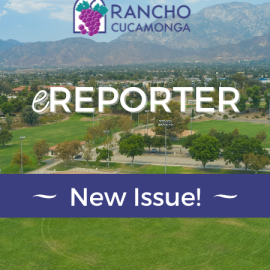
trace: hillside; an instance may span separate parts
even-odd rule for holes
[[[8,49],[13,47],[22,45],[24,43],[18,42],[20,41],[12,40],[13,39],[7,40],[5,41],[0,39],[0,52]]]
[[[84,66],[107,65],[111,65],[137,63],[144,63],[170,61],[174,61],[181,56],[181,52],[175,49],[170,49],[158,44],[148,44],[136,42],[106,43],[98,43],[86,38],[71,38],[54,42],[44,42],[30,43],[20,46],[11,48],[0,53],[0,64],[7,66],[29,67],[34,66]]]
[[[193,61],[208,62],[213,62],[217,61],[224,62],[234,62],[242,60],[255,60],[270,59],[270,32],[262,36],[258,36],[248,40],[243,41],[237,44],[221,45],[207,49],[202,52],[187,56],[182,58],[181,60]]]
[[[200,51],[209,47],[227,44],[235,44],[247,39],[257,36],[260,36],[270,31],[270,3],[266,3],[261,5],[254,5],[244,2],[240,3],[236,2],[216,5],[206,8],[184,20],[179,18],[172,19],[171,17],[167,19],[157,20],[152,23],[165,23],[169,24],[174,23],[181,23],[183,27],[187,22],[191,31],[179,32],[143,32],[139,31],[130,33],[128,31],[115,40],[115,42],[129,41],[131,42],[135,41],[139,42],[160,44],[171,48],[184,49],[191,48]]]

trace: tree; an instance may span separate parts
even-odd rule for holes
[[[58,158],[63,159],[65,163],[65,168],[67,164],[67,162],[70,158],[70,143],[69,141],[65,141],[63,142],[58,144],[56,148],[55,152]]]
[[[7,96],[3,95],[1,95],[0,98],[0,105],[1,105],[6,102],[8,102],[8,100]]]
[[[239,131],[237,127],[235,130],[234,129],[232,133],[234,137],[237,137],[239,135]]]
[[[29,81],[28,81],[27,77],[24,77],[22,81],[22,84],[25,85],[29,85]]]
[[[147,113],[140,113],[139,119],[140,121],[140,123],[147,124]],[[151,123],[153,118],[154,118],[154,114],[150,112],[148,114],[148,124]]]
[[[255,138],[261,140],[259,141],[264,142],[264,149],[265,147],[265,141],[267,137],[267,135],[265,131],[261,131],[263,132],[259,132],[256,136]]]
[[[104,119],[106,120],[102,120],[100,123],[100,129],[103,131],[107,130],[111,133],[112,128],[113,129],[117,126],[117,122],[112,119]]]
[[[215,137],[218,133],[218,131],[216,129],[212,128],[211,129],[208,134],[209,135],[213,137]]]
[[[88,132],[87,133],[84,137],[84,141],[89,142],[93,140],[94,138],[92,134]]]
[[[203,135],[196,139],[192,142],[192,146],[189,148],[189,152],[191,156],[191,158],[202,162],[204,169],[205,165],[209,162],[213,162],[213,161],[218,159],[219,157],[220,150],[220,146],[217,139],[216,138],[209,135]]]
[[[8,81],[0,81],[0,94],[9,94],[11,93],[12,89]]]
[[[251,98],[252,99],[251,104],[251,108],[259,108],[260,104],[261,95],[260,94],[260,86],[255,85],[251,88],[247,88],[247,96]]]
[[[95,127],[90,127],[87,129],[87,133],[85,137],[84,136],[85,141],[93,140],[93,144],[95,144],[95,141],[97,137],[100,137],[104,135],[104,133],[100,126],[93,126]]]
[[[36,123],[38,118],[38,114],[32,110],[32,107],[28,105],[28,106],[25,107],[22,112],[21,115],[22,120],[26,123],[32,126]]]
[[[183,147],[187,149],[192,146],[192,142],[201,136],[201,134],[199,133],[195,133],[195,134],[187,136],[184,141],[182,145]]]
[[[245,77],[242,73],[237,73],[231,77],[234,79],[232,80],[236,81],[236,82],[240,87],[241,88],[243,87],[243,83],[244,83],[246,79],[246,75]]]
[[[12,103],[10,102],[6,102],[1,105],[1,109],[4,114],[11,114],[9,113],[13,112],[14,108]]]
[[[47,140],[43,140],[39,141],[34,144],[33,151],[40,164],[40,162],[44,156],[48,154],[49,150],[49,144],[45,141]]]
[[[215,129],[211,128],[210,132],[207,134],[218,139],[220,146],[223,149],[228,146],[230,146],[233,139],[237,136],[239,136],[239,130],[237,129],[236,128],[233,132],[227,133],[223,131],[221,132],[219,132]]]
[[[36,93],[30,91],[27,96],[25,103],[27,105],[32,105],[34,98],[36,94]]]
[[[11,128],[11,126],[13,122],[13,117],[12,117],[8,114],[6,114],[5,117],[5,122],[7,123],[7,127],[9,131]]]
[[[240,94],[240,99],[238,103],[236,105],[238,109],[240,112],[244,112],[246,109],[246,102],[248,101],[248,97],[244,96],[245,95]]]
[[[104,142],[103,143],[104,146],[107,147],[112,148],[113,146],[113,137],[111,136],[107,136]]]
[[[244,163],[245,167],[246,170],[247,168],[247,163],[245,163],[243,154],[248,154],[250,153],[267,155],[267,151],[263,149],[261,145],[261,141],[255,138],[248,138],[245,136],[241,136],[236,138],[232,141],[232,142],[230,146],[226,147],[223,152],[224,159],[227,165],[228,164],[234,164],[235,168],[239,168],[241,167],[241,163]]]
[[[12,140],[13,136],[12,133],[11,133],[6,129],[2,130],[0,132],[0,142],[3,146],[3,148],[5,147],[5,143],[7,143]]]
[[[118,120],[117,126],[126,133],[130,133],[131,130],[133,126],[133,122],[130,117],[131,116],[121,116]]]
[[[71,159],[73,160],[73,158],[81,152],[81,145],[79,141],[77,140],[73,140],[75,141],[65,141],[57,145],[55,152],[58,158],[59,158],[63,159],[65,163],[65,167],[66,167],[67,161]]]
[[[79,140],[73,140],[75,141],[70,141],[69,144],[69,150],[71,151],[69,151],[72,161],[76,155],[77,156],[80,153],[82,149],[81,144]]]
[[[146,134],[143,136],[145,147],[148,147],[149,151],[150,154],[150,149],[153,144],[153,137],[150,136]]]
[[[155,136],[152,138],[153,142],[152,141],[153,146],[159,148],[159,152],[160,154],[160,149],[161,147],[165,147],[165,136]],[[170,138],[167,137],[166,143],[168,151],[169,150],[173,149],[172,148],[172,144]]]
[[[21,92],[20,95],[26,97],[27,97],[28,93],[28,88],[26,85]]]
[[[14,112],[18,112],[22,111],[22,110],[25,106],[25,102],[24,98],[20,96],[21,97],[14,98],[9,102],[11,102],[13,106],[13,110]]]
[[[29,156],[28,155],[23,153],[21,155],[21,149],[18,149],[15,155],[13,156],[11,166],[12,166],[16,165],[20,167],[21,165],[22,163],[23,165],[24,166],[30,164],[32,164],[32,162]]]
[[[107,150],[104,146],[102,149],[98,148],[96,148],[96,153],[99,155],[96,157],[96,161],[105,160],[107,160],[108,158],[108,153],[109,151],[109,161],[111,161],[111,157],[113,156],[113,152],[110,150],[108,151],[108,148]]]
[[[34,92],[36,94],[37,93],[39,89],[38,88],[38,83],[33,83],[31,86],[30,91]]]
[[[139,134],[137,135],[133,134],[133,135],[122,141],[119,145],[119,150],[120,154],[124,155],[127,157],[132,157],[132,159],[131,163],[133,163],[134,159],[135,156],[142,155],[144,151],[144,141],[143,137]]]
[[[118,143],[119,144],[126,139],[133,135],[132,133],[127,132],[125,133],[120,133],[120,139]]]
[[[179,112],[180,104],[179,102],[170,102],[169,107],[172,113],[168,113],[164,110],[163,106],[158,106],[156,110],[155,117],[155,124],[154,122],[155,127],[155,131],[157,135],[164,135],[165,133],[165,127],[158,125],[160,124],[159,120],[171,120],[173,125],[172,126],[167,128],[167,134],[170,136],[176,136],[180,137],[184,130],[188,129],[187,123],[188,124],[190,120],[190,118],[189,117],[183,118]]]
[[[92,144],[88,142],[88,143],[85,144],[84,152],[83,154],[83,158],[87,161],[87,165],[88,165],[88,161],[92,159],[92,150],[93,146]]]
[[[269,101],[270,97],[268,95],[270,92],[270,91],[265,91],[264,93],[265,107],[267,109],[269,109]]]
[[[255,173],[256,175],[259,170],[263,170],[266,166],[270,164],[270,162],[269,158],[265,155],[260,155],[252,153],[248,153],[250,154],[244,154],[243,156],[245,165],[246,163],[247,165],[247,167],[253,171],[255,171]]]

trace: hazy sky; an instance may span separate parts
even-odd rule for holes
[[[80,34],[73,34],[72,22],[73,18],[72,11],[75,0],[0,0],[0,39],[6,40],[9,39],[14,39],[23,42],[52,41],[58,40],[70,37],[82,37],[90,38],[88,35],[84,37]],[[143,8],[147,5],[163,5],[165,4],[169,6],[174,5],[176,6],[185,5],[189,6],[193,14],[208,6],[225,3],[232,2],[232,1],[220,0],[182,0],[178,1],[174,0],[145,0],[134,1],[114,0],[104,0],[105,4],[109,7],[113,4],[121,5],[123,11],[129,5],[135,6],[140,4]],[[110,30],[105,34],[99,34],[91,37],[92,40],[107,42],[112,40],[119,36],[121,33],[115,33]],[[255,5],[264,3],[270,1],[264,0],[250,0],[245,2]],[[107,28],[110,29],[110,18],[107,23]],[[150,22],[145,20],[140,20],[140,22]],[[132,21],[130,18],[129,20],[125,20],[125,22]],[[138,19],[135,23],[139,23]],[[241,1],[234,1],[235,2],[243,2]]]

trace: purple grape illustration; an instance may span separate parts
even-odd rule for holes
[[[90,5],[87,1],[83,1],[83,3],[80,3],[76,9],[77,11],[82,13],[79,15],[79,19],[83,22],[78,27],[81,32],[81,34],[85,35],[88,31],[88,36],[92,36],[98,33],[101,24],[100,21],[103,16],[107,13],[108,9],[104,6],[97,4],[95,5],[93,9],[90,9]]]

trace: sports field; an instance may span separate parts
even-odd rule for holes
[[[206,134],[209,133],[210,129],[213,128],[219,131],[231,132],[238,127],[240,134],[244,135],[244,134],[249,136],[250,137],[254,136],[258,133],[262,131],[265,131],[268,136],[265,144],[266,148],[270,148],[270,122],[269,120],[269,124],[253,123],[248,122],[224,121],[214,120],[210,120],[210,121],[197,122],[193,122],[192,125],[193,130],[202,134]],[[190,129],[190,125],[189,123],[189,127]]]
[[[16,152],[21,146],[20,137],[25,136],[25,138],[23,141],[23,152],[31,157],[33,164],[24,167],[24,172],[32,171],[41,167],[37,165],[37,161],[32,152],[33,150],[34,143],[43,139],[46,139],[50,146],[53,146],[65,140],[71,140],[76,139],[83,140],[83,138],[86,133],[88,127],[92,126],[92,121],[80,121],[80,119],[87,116],[86,114],[73,114],[69,120],[52,124],[38,126],[26,128],[18,130],[12,131],[13,137],[12,142],[4,148],[0,147],[0,168],[2,172],[7,174],[12,173],[18,173],[19,169],[17,166],[11,167],[11,163],[12,159]],[[97,145],[101,140],[96,140]],[[93,116],[89,116],[91,118]]]
[[[0,255],[0,269],[36,269],[46,269],[50,270],[59,269],[94,269],[107,270],[127,269],[131,270],[168,269],[172,270],[189,269],[269,269],[270,265],[269,259],[270,241],[270,219],[147,219],[142,219],[0,219]]]
[[[13,137],[12,142],[4,148],[0,147],[0,168],[2,172],[7,174],[12,173],[19,173],[19,167],[15,166],[11,168],[11,161],[17,150],[20,149],[20,137],[25,136],[23,143],[23,152],[29,155],[33,161],[32,165],[28,165],[23,168],[25,173],[39,168],[36,158],[33,155],[32,150],[35,142],[36,142],[45,138],[51,147],[65,140],[78,139],[82,141],[88,127],[92,126],[92,121],[79,121],[83,118],[87,118],[87,114],[79,114],[75,113],[69,120],[52,124],[26,128],[18,130],[12,131]],[[250,136],[254,136],[261,131],[266,131],[267,134],[270,134],[270,129],[270,125],[244,122],[209,120],[211,121],[197,122],[193,122],[193,130],[206,135],[212,127],[220,131],[232,131],[236,128],[238,128],[241,134],[246,134]],[[266,140],[265,146],[270,148],[270,135]],[[101,144],[101,139],[96,140],[96,145]],[[182,140],[176,143],[182,143]],[[92,118],[91,114],[89,117]]]

